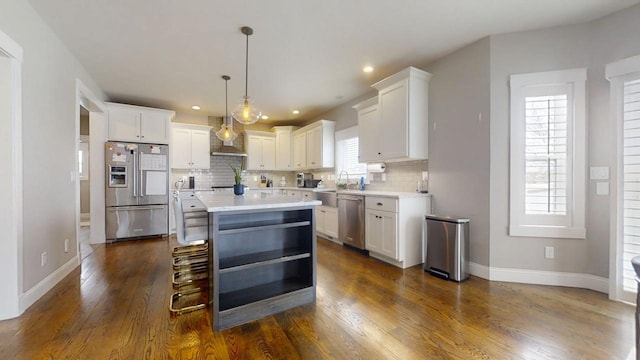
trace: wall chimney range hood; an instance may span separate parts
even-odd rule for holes
[[[226,146],[219,149],[215,150],[211,152],[211,156],[228,156],[245,157],[248,155],[247,154],[233,147]]]

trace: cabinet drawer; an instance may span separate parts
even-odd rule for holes
[[[179,194],[180,197],[183,201],[189,199],[197,199],[195,192],[196,191],[180,191]]]
[[[203,203],[198,199],[196,198],[192,198],[194,199],[186,199],[182,200],[182,204],[183,212],[193,212],[206,211],[207,210]]]
[[[367,196],[365,199],[365,203],[366,209],[394,212],[398,212],[398,199],[383,197],[379,197]]]

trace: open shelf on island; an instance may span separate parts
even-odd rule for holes
[[[227,310],[284,294],[309,287],[313,285],[308,279],[294,278],[282,279],[284,280],[277,281],[227,293],[221,293],[219,297],[219,309],[221,312]]]
[[[316,258],[315,205],[304,204],[281,208],[268,208],[256,210],[242,210],[215,212],[210,213],[211,238],[209,251],[212,271],[210,278],[211,303],[212,307],[211,315],[213,331],[219,331],[314,301],[316,297]]]
[[[272,264],[280,262],[291,261],[300,259],[310,257],[311,255],[308,249],[300,248],[286,248],[260,252],[226,258],[221,258],[219,266],[221,274],[228,272],[243,270],[250,268]]]
[[[287,223],[279,223],[276,221],[264,221],[260,222],[254,222],[247,226],[240,228],[231,228],[223,230],[220,230],[219,234],[222,235],[238,233],[245,232],[251,232],[268,230],[272,229],[287,228],[306,226],[310,226],[310,221],[302,221]]]

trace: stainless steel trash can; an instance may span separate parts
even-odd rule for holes
[[[423,269],[433,275],[439,277],[460,282],[468,278],[468,259],[469,237],[469,219],[434,215],[425,215],[423,243],[424,259]]]

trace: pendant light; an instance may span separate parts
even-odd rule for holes
[[[233,130],[232,121],[228,114],[228,88],[227,83],[230,77],[226,75],[221,76],[225,81],[225,117],[223,118],[221,128],[216,132],[216,136],[223,142],[232,141],[236,139],[237,135]]]
[[[241,101],[232,113],[234,119],[240,123],[245,125],[252,124],[258,121],[261,116],[261,114],[256,108],[252,101],[248,96],[248,42],[249,36],[253,34],[253,29],[249,27],[242,27],[241,32],[246,35],[246,46],[245,79],[245,94]]]

